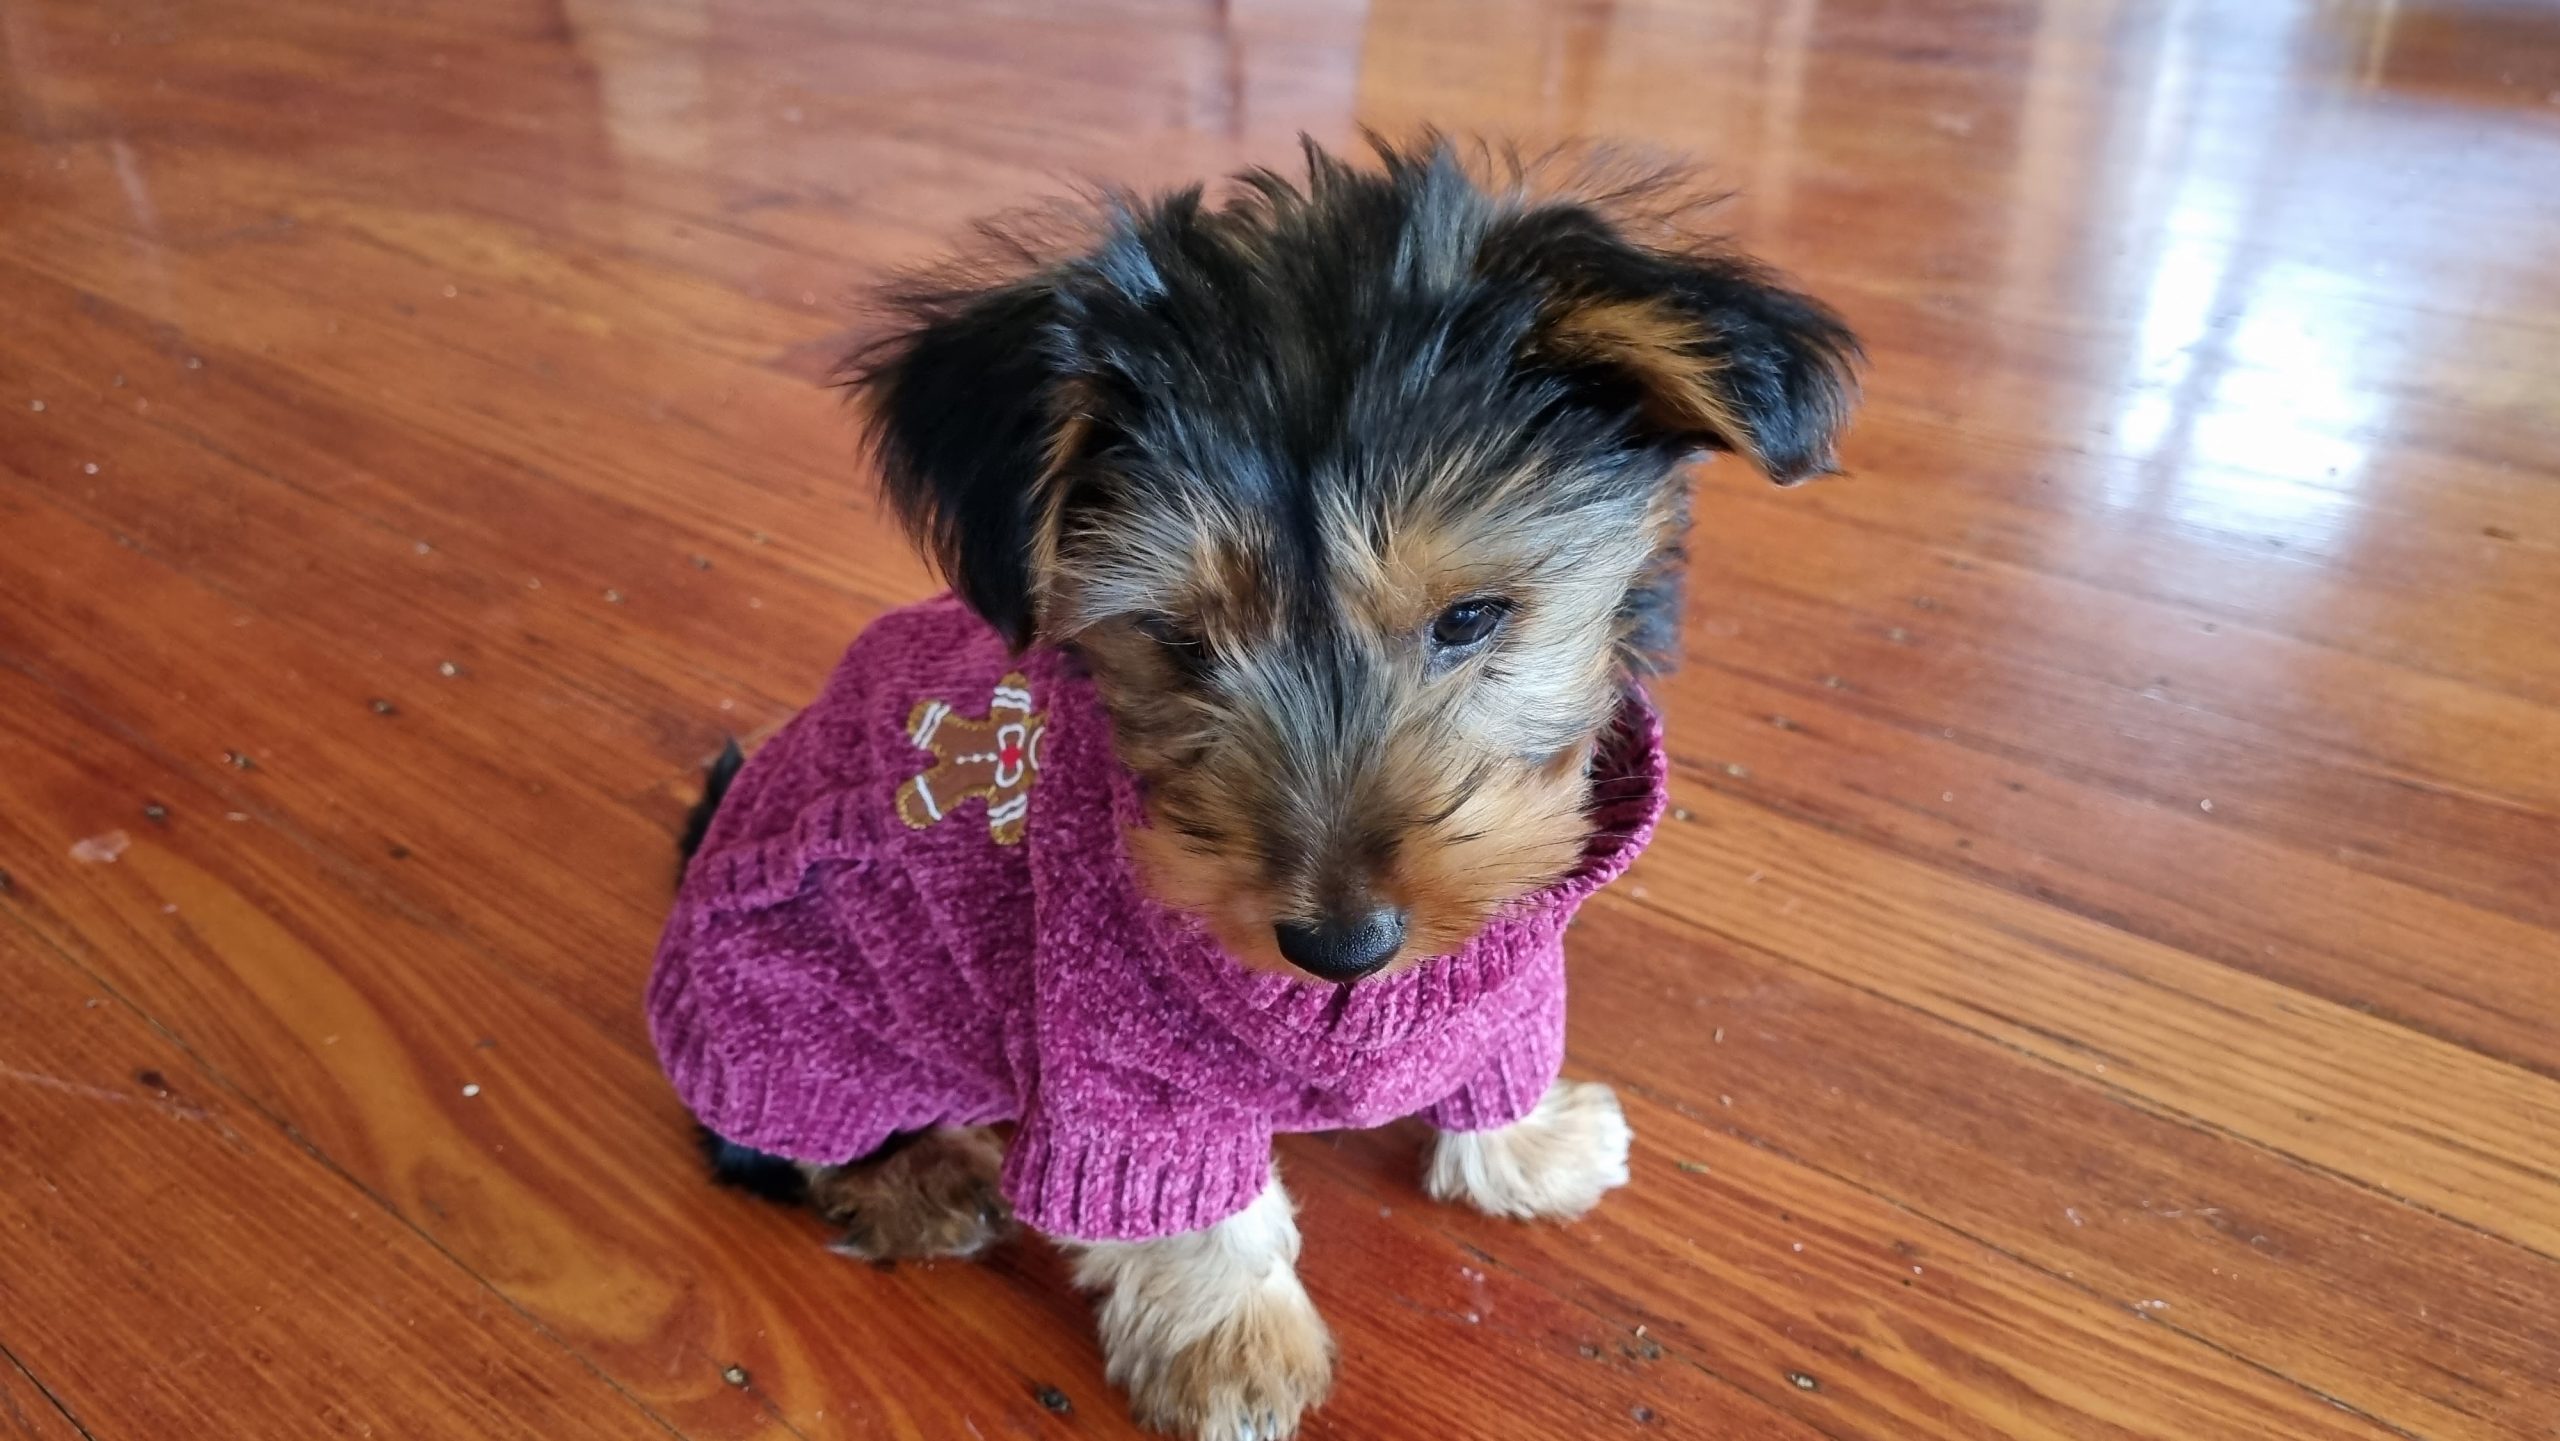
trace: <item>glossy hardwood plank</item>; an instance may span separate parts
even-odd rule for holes
[[[2551,1263],[2276,1154],[2247,1138],[2163,1112],[2089,1074],[2042,1065],[2023,1075],[2005,1068],[2020,1053],[1991,1035],[1944,1026],[1927,1012],[1670,919],[1651,897],[1614,900],[1584,926],[1601,961],[1576,973],[1575,1051],[1605,1076],[1657,1096],[1708,1132],[1728,1134],[1923,1215],[1972,1241],[2086,1291],[2101,1309],[2133,1311],[2368,1415],[2428,1435],[2536,1436],[2560,1372],[2546,1317],[2559,1280]]]
[[[2148,598],[2107,595],[2064,578],[2031,575],[1990,563],[1958,568],[1923,550],[1779,509],[1753,516],[1749,529],[1709,532],[1710,559],[1721,569],[1892,620],[1914,646],[1965,640],[1946,620],[1911,613],[1935,607],[1990,622],[1999,644],[2054,668],[2103,679],[2127,690],[2160,689],[2179,701],[2220,715],[2247,714],[2298,742],[2404,766],[2420,777],[2548,814],[2560,801],[2550,767],[2560,710],[2462,680],[2309,643]]]
[[[1637,882],[1630,892],[1693,922],[2070,1069],[2171,1112],[2203,1121],[2511,1240],[2546,1259],[2560,1259],[2560,1084],[2285,988],[1892,857],[1842,855],[1822,831],[1677,781],[1672,794],[1690,818],[1656,840],[1677,887]]]
[[[2536,909],[2546,827],[2510,808],[2478,805],[2342,757],[2286,747],[2247,722],[2228,722],[2143,694],[2072,685],[2067,677],[1968,654],[1961,698],[1929,680],[1929,667],[1875,633],[1806,654],[1796,622],[1812,608],[1766,603],[1736,621],[1737,633],[1698,674],[1675,683],[1691,773],[1769,809],[2056,904],[2115,926],[2552,1074],[2560,1061],[2544,1017],[2558,1005],[2548,929],[2439,894],[2443,885]],[[2174,773],[2152,763],[2165,748],[2185,758]],[[2253,877],[2246,890],[2225,884],[2234,873]]]
[[[79,1435],[76,1421],[63,1411],[57,1399],[43,1389],[14,1358],[0,1354],[0,1433],[19,1441],[74,1441]]]
[[[598,1018],[625,1013],[635,992],[627,975],[573,967],[587,948],[573,927],[564,933],[553,897],[576,896],[582,923],[610,920],[645,930],[661,917],[667,883],[662,831],[595,805],[601,795],[516,760],[515,728],[489,722],[469,683],[497,671],[486,652],[468,652],[457,676],[424,675],[467,698],[417,704],[386,717],[369,706],[394,679],[383,667],[317,647],[236,608],[160,563],[7,486],[0,486],[0,513],[42,563],[0,563],[0,640],[29,672],[162,753],[229,770],[228,810],[295,817],[331,848],[384,871],[410,871],[435,908],[499,937],[507,955],[563,960],[552,973]],[[617,877],[581,871],[596,845],[637,857],[644,845],[662,855]],[[88,638],[100,633],[157,637],[154,646],[95,648]],[[255,689],[233,684],[243,672],[260,677]],[[535,657],[515,659],[529,676]]]
[[[822,547],[852,527],[840,507],[753,515],[746,487],[687,500],[688,516],[664,515],[638,487],[556,485],[518,456],[490,448],[486,426],[439,429],[432,409],[386,416],[375,403],[318,386],[314,374],[346,381],[333,352],[292,364],[260,353],[169,383],[185,367],[143,316],[23,274],[0,301],[27,328],[30,371],[52,395],[47,412],[8,418],[29,481],[140,544],[178,556],[200,577],[335,636],[370,619],[361,633],[405,669],[429,673],[481,633],[539,636],[560,656],[549,665],[629,711],[702,706],[704,687],[717,683],[720,699],[763,699],[754,667],[735,664],[742,643],[785,665],[821,665],[844,641],[827,616],[846,583]],[[260,530],[326,526],[329,574],[264,566]],[[203,491],[164,498],[161,478],[190,449],[215,451]],[[380,619],[446,601],[444,621]],[[578,669],[590,651],[617,648],[612,666]],[[420,355],[416,364],[452,368],[468,361]],[[545,744],[544,727],[528,726],[527,744]],[[361,600],[360,618],[328,613]]]
[[[12,923],[0,938],[12,994],[0,1080],[10,1094],[0,1175],[0,1226],[9,1235],[10,1264],[0,1275],[0,1344],[60,1405],[47,1419],[15,1384],[0,1395],[29,1424],[96,1436],[380,1430],[450,1437],[636,1437],[665,1435],[663,1426],[320,1160],[302,1152],[266,1117],[235,1104],[212,1073]]]
[[[2349,1405],[2272,1376],[2154,1314],[2152,1298],[2105,1304],[2063,1275],[2041,1272],[1979,1238],[1929,1222],[1704,1118],[1638,1095],[1629,1111],[1639,1133],[1639,1192],[1577,1233],[1452,1217],[1445,1223],[1484,1265],[1564,1278],[1567,1296],[1634,1307],[1647,1337],[1673,1357],[1688,1357],[1838,1437],[1969,1437],[2368,1437],[2388,1433]],[[1411,1154],[1396,1138],[1362,1138],[1353,1145],[1376,1166],[1394,1165]]]

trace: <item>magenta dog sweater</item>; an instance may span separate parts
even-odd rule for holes
[[[832,1164],[865,1155],[898,1131],[1015,1121],[1001,1185],[1022,1219],[1050,1235],[1133,1240],[1199,1229],[1239,1212],[1265,1185],[1274,1133],[1374,1126],[1414,1113],[1447,1130],[1490,1129],[1524,1117],[1559,1073],[1563,1044],[1562,933],[1581,900],[1626,868],[1650,836],[1665,796],[1658,716],[1632,692],[1594,763],[1594,834],[1578,867],[1558,885],[1507,907],[1462,951],[1349,987],[1245,970],[1187,918],[1144,895],[1122,848],[1125,829],[1145,823],[1137,780],[1115,761],[1106,713],[1070,654],[1047,648],[1020,655],[948,596],[886,615],[855,640],[818,699],[761,748],[740,773],[687,874],[659,950],[647,1002],[653,1038],[678,1095],[702,1122],[728,1141],[797,1160]]]

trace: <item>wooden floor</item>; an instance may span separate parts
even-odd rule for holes
[[[827,1256],[815,1225],[702,1185],[637,1011],[692,774],[723,736],[777,725],[868,617],[931,583],[868,507],[847,421],[820,385],[864,276],[929,252],[969,218],[1088,176],[1169,181],[1375,125],[1634,137],[1697,152],[1737,191],[1732,229],[1848,312],[1875,355],[1846,479],[1782,494],[1725,465],[1701,478],[1688,667],[1670,684],[1677,812],[1646,862],[1578,928],[1572,1070],[1617,1084],[1639,1130],[1634,1184],[1579,1228],[1538,1231],[1425,1206],[1410,1132],[1289,1143],[1312,1288],[1343,1343],[1341,1390],[1307,1434],[1335,1438],[2511,1438],[2560,1436],[2560,11],[2521,0],[1636,3],[702,0],[3,0],[0,82],[0,1434],[19,1439],[1119,1437],[1084,1306],[1046,1250],[884,1274]]]

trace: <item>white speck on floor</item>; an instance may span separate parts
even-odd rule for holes
[[[86,863],[112,863],[126,851],[130,844],[130,835],[122,829],[115,829],[77,841],[68,851],[72,859]]]

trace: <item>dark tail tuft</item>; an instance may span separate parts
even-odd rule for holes
[[[697,1127],[697,1139],[715,1181],[765,1199],[786,1204],[797,1204],[808,1200],[807,1178],[799,1166],[792,1161],[728,1141],[706,1127]]]
[[[679,841],[679,854],[689,862],[702,844],[718,808],[747,758],[734,738],[726,738],[721,752],[708,767],[702,796],[690,813]]]

